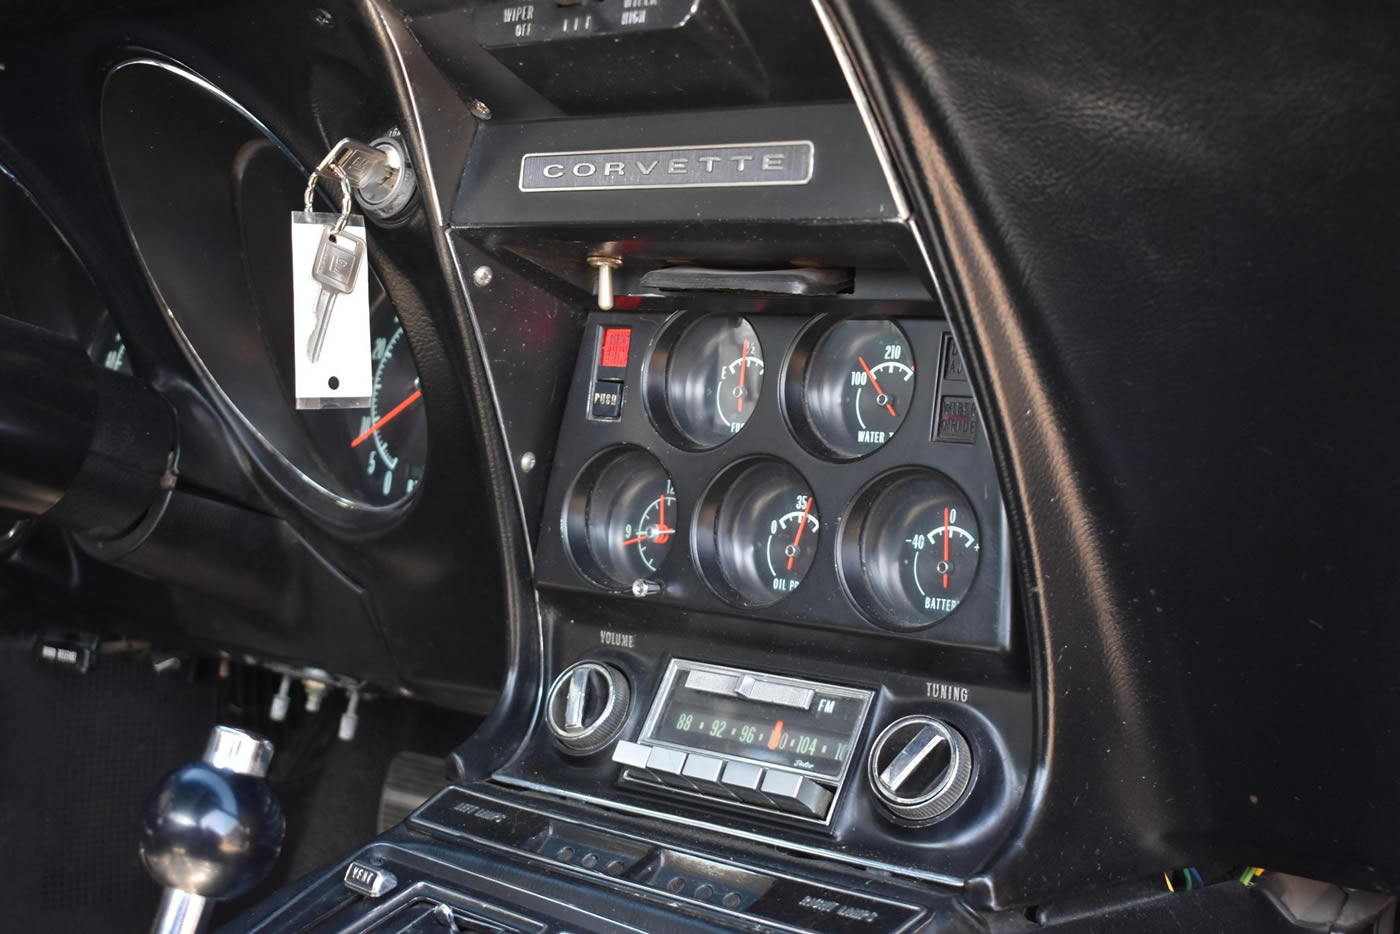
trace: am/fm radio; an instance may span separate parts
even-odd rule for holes
[[[671,661],[637,742],[619,741],[612,758],[625,767],[619,781],[663,786],[666,790],[703,796],[709,801],[772,811],[826,823],[844,784],[872,698],[870,691],[685,660]]]

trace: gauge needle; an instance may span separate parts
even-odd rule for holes
[[[422,393],[420,388],[413,393],[380,418],[350,443],[351,448],[357,447],[369,438],[382,427],[388,423],[421,398]]]
[[[943,553],[943,560],[946,568],[949,560],[950,540],[950,508],[945,506],[944,511],[944,530]],[[949,584],[948,575],[946,572],[942,576],[942,586],[946,590]]]
[[[794,537],[793,543],[794,553],[799,544],[813,503],[813,497],[809,496],[800,519],[798,528]],[[794,566],[796,555],[795,553],[789,557],[787,563],[787,570],[791,571]]]
[[[876,392],[881,396],[885,395],[880,387],[876,378],[871,368],[867,365],[862,356],[858,359]],[[897,417],[895,410],[890,402],[886,401],[885,406],[891,416]]]
[[[669,537],[675,530],[662,526],[658,526],[656,530],[656,540],[659,544],[664,543],[663,539]],[[624,540],[622,544],[624,547],[644,541],[651,537],[651,533],[643,533]]]
[[[675,531],[666,525],[664,512],[665,506],[665,495],[658,499],[659,511],[658,524],[654,533],[658,544],[664,544],[669,537]],[[626,540],[622,543],[624,547],[632,545],[648,539],[652,533],[643,533]]]
[[[745,339],[741,352],[741,367],[739,381],[739,391],[737,409],[739,413],[743,413],[748,350],[749,348],[749,340]]]

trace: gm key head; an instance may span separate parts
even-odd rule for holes
[[[341,294],[347,294],[353,290],[360,263],[364,254],[364,241],[343,231],[337,234],[333,233],[330,227],[325,227],[316,254],[312,277],[323,287]]]

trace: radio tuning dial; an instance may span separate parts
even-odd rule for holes
[[[552,684],[547,697],[546,718],[548,727],[559,744],[570,754],[584,755],[599,751],[617,738],[625,722],[630,705],[630,688],[624,675],[614,667],[599,662],[583,661],[567,668]]]
[[[886,727],[873,742],[868,761],[868,780],[876,796],[896,817],[913,822],[925,822],[943,816],[961,800],[970,783],[973,763],[969,745],[960,733],[941,721],[927,716],[916,715],[900,719]]]

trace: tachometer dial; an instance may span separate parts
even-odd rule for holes
[[[798,472],[781,461],[765,459],[742,463],[722,474],[706,495],[701,508],[702,520],[708,524],[708,533],[698,532],[696,553],[707,580],[722,597],[739,605],[758,606],[772,604],[797,589],[815,559],[820,533],[820,519],[811,490]]]
[[[397,326],[391,335],[376,337],[372,351],[375,363],[370,412],[360,417],[360,429],[350,446],[368,452],[366,458],[369,492],[376,491],[389,502],[406,495],[414,489],[421,478],[427,454],[427,428],[422,407],[418,373],[409,353],[402,326]]]
[[[832,326],[818,341],[804,370],[800,395],[803,411],[797,415],[809,427],[821,452],[842,459],[858,458],[883,446],[903,424],[914,396],[915,365],[910,345],[899,325],[887,320],[848,320]]]
[[[352,491],[356,500],[375,506],[387,506],[405,500],[422,479],[427,459],[428,435],[426,411],[419,383],[418,372],[403,328],[377,278],[371,274],[371,362],[373,378],[369,408],[301,410],[297,414],[334,475]]]
[[[653,395],[653,412],[672,425],[686,446],[701,449],[716,446],[739,432],[750,418],[760,397],[765,367],[762,348],[753,328],[742,316],[712,315],[698,319],[685,328],[675,342],[660,341],[656,359],[664,370],[664,385],[660,387],[659,407]]]
[[[857,498],[843,541],[843,569],[848,587],[871,618],[899,629],[920,628],[940,621],[958,608],[976,576],[980,554],[980,533],[977,519],[963,492],[948,478],[932,470],[910,469],[879,479]]]
[[[594,459],[582,472],[568,501],[565,527],[571,553],[583,574],[603,586],[626,588],[657,573],[675,539],[679,516],[675,493],[668,473],[652,455],[638,448],[615,448]]]

